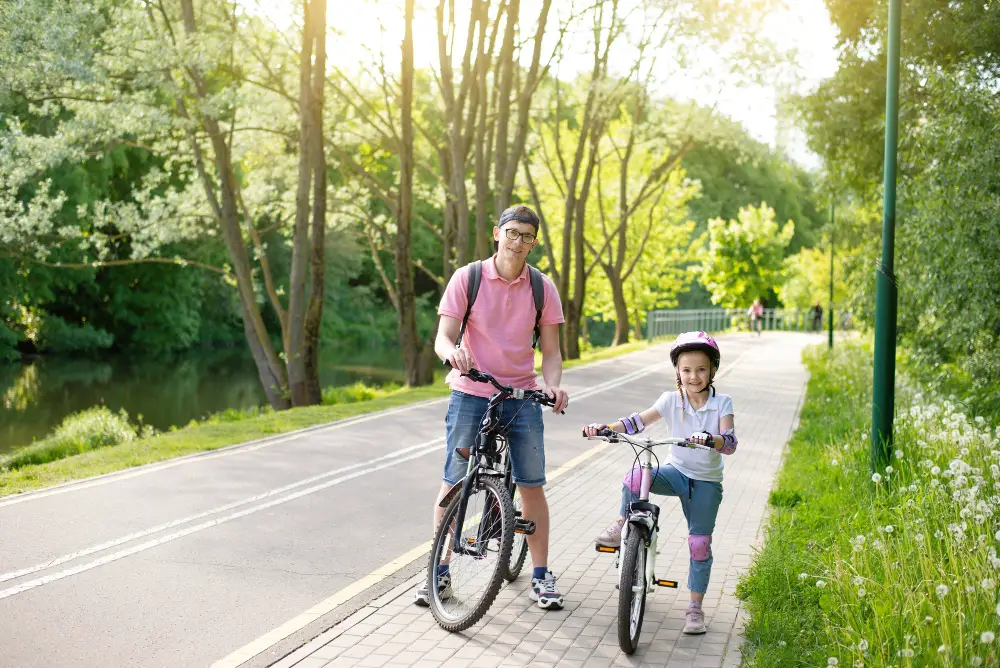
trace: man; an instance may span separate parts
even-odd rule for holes
[[[538,389],[534,367],[533,337],[537,313],[526,257],[537,242],[539,218],[527,205],[506,208],[494,229],[495,255],[481,263],[481,280],[460,346],[456,346],[469,302],[467,291],[471,265],[460,269],[452,276],[439,305],[440,324],[434,348],[438,356],[454,368],[447,379],[452,389],[446,420],[446,458],[443,481],[434,510],[433,528],[436,532],[445,511],[438,504],[466,474],[469,450],[474,443],[493,388],[460,375],[473,367],[494,375],[500,383],[523,389]],[[521,494],[523,518],[535,522],[536,531],[526,538],[534,567],[530,597],[542,609],[561,609],[564,603],[556,585],[556,579],[547,566],[549,534],[549,512],[544,492],[545,470],[542,414],[539,404],[509,400],[504,405],[501,420],[514,420],[508,439],[514,479]],[[544,302],[538,322],[545,392],[556,401],[552,409],[556,414],[568,406],[568,395],[560,388],[562,365],[559,343],[559,324],[564,321],[558,293],[552,281],[543,276]],[[430,605],[426,583],[416,592],[415,604]],[[450,594],[450,577],[441,576],[442,596]]]

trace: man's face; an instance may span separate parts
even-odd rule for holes
[[[528,253],[537,243],[536,232],[536,228],[531,224],[515,220],[507,223],[501,228],[494,226],[494,238],[498,243],[498,256],[525,261]],[[526,243],[522,234],[532,238],[531,243]],[[508,238],[516,231],[519,235],[512,239]]]

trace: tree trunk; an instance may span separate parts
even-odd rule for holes
[[[605,271],[611,287],[616,316],[615,334],[612,345],[617,346],[629,342],[629,314],[621,280],[610,272],[605,267]]]
[[[322,395],[319,379],[319,347],[322,325],[325,290],[325,246],[327,175],[323,126],[325,76],[326,0],[311,0],[310,5],[314,18],[315,60],[313,71],[311,98],[312,123],[314,135],[311,145],[311,168],[313,179],[313,198],[310,261],[310,287],[304,332],[304,345],[308,404],[314,405],[322,402]]]
[[[246,338],[268,401],[273,408],[280,410],[290,407],[287,392],[287,378],[269,337],[257,304],[251,267],[242,234],[239,215],[237,182],[228,145],[216,119],[198,112],[196,118],[208,136],[213,150],[213,158],[219,184],[219,193],[215,192],[213,181],[206,171],[204,163],[199,160],[198,167],[208,201],[212,203],[229,253],[240,299],[241,312]],[[192,34],[198,32],[193,0],[181,0],[182,21],[186,32]],[[189,70],[198,100],[205,100],[209,91],[196,67]],[[185,113],[181,104],[181,113]]]
[[[310,264],[309,239],[310,213],[310,194],[312,183],[312,142],[315,132],[313,125],[314,118],[312,106],[312,84],[314,33],[316,29],[313,19],[311,2],[306,2],[304,8],[304,19],[300,57],[300,94],[299,107],[300,123],[298,177],[296,197],[296,212],[292,238],[292,254],[289,280],[288,329],[284,343],[285,361],[288,369],[289,391],[293,407],[308,404],[309,394],[306,373],[305,328],[307,285],[307,272]]]
[[[401,127],[399,203],[397,212],[396,261],[396,275],[399,306],[398,316],[399,336],[406,376],[406,383],[412,386],[421,385],[421,348],[416,328],[416,310],[413,271],[410,254],[413,166],[413,141],[412,110],[414,69],[412,28],[414,12],[414,0],[405,0],[405,30],[402,45],[401,90]],[[463,225],[459,222],[459,239],[461,245],[461,232]]]

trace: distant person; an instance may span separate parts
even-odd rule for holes
[[[756,331],[759,337],[761,333],[762,321],[764,313],[764,305],[758,297],[749,308],[747,313],[749,318],[751,331]]]
[[[811,309],[812,321],[812,327],[813,331],[820,331],[822,327],[823,310],[818,300]]]

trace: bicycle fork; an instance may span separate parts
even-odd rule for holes
[[[641,459],[641,476],[639,501],[631,505],[622,532],[621,545],[625,546],[632,524],[640,524],[645,527],[648,538],[644,548],[646,553],[644,580],[642,588],[650,593],[654,592],[656,586],[671,588],[678,588],[678,582],[671,580],[657,579],[655,575],[655,563],[657,554],[658,532],[658,507],[648,502],[652,483],[652,469],[651,454],[650,450],[644,450]],[[616,568],[619,572],[620,579],[621,560],[619,551],[616,557]]]

